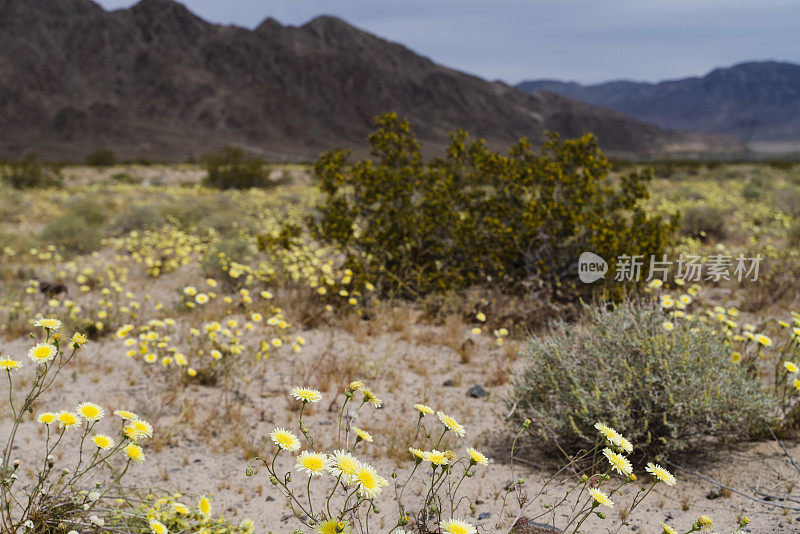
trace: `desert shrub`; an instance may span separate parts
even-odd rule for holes
[[[376,118],[377,129],[369,138],[374,159],[350,163],[348,151],[334,151],[323,154],[314,166],[317,183],[324,197],[310,223],[314,236],[340,248],[348,268],[394,292],[413,297],[432,292],[481,285],[523,288],[545,285],[566,289],[576,287],[577,259],[583,251],[594,251],[612,264],[622,254],[658,254],[668,245],[678,218],[667,221],[660,216],[646,214],[638,202],[647,197],[647,184],[652,175],[649,171],[634,172],[612,181],[608,176],[609,164],[591,135],[563,142],[553,134],[537,154],[523,138],[505,155],[491,151],[482,140],[468,142],[465,131],[453,132],[445,156],[427,163],[422,160],[422,148],[411,132],[409,123],[390,113]]]
[[[789,160],[773,160],[768,162],[768,165],[773,169],[784,171],[791,171],[798,163],[797,161]]]
[[[116,163],[116,157],[114,152],[109,149],[102,148],[89,153],[86,157],[86,164],[91,166],[104,167],[111,166]]]
[[[238,236],[218,241],[211,247],[201,262],[201,266],[204,274],[211,277],[226,280],[228,279],[224,269],[229,261],[233,261],[246,263],[255,253],[255,244],[244,238]]]
[[[761,198],[764,186],[763,181],[759,178],[753,178],[743,187],[742,191],[742,195],[745,200],[750,201],[755,201]]]
[[[143,181],[141,178],[133,176],[131,174],[123,172],[119,172],[121,173],[116,173],[111,176],[111,181],[116,183],[125,184],[139,184]]]
[[[779,209],[785,213],[794,216],[800,215],[800,188],[792,186],[784,186],[776,189],[774,193],[775,198],[774,202],[778,209]]]
[[[686,208],[682,214],[680,224],[680,230],[682,234],[703,239],[711,238],[720,239],[724,238],[726,234],[725,226],[727,215],[724,211],[716,207],[708,205],[693,205]]]
[[[800,220],[794,220],[788,230],[787,235],[788,242],[794,247],[800,246]]]
[[[208,173],[205,183],[210,186],[220,189],[245,189],[257,187],[268,187],[274,185],[269,178],[269,174],[264,161],[257,157],[247,156],[242,149],[234,147],[225,147],[221,152],[205,156],[204,163]]]
[[[64,214],[51,221],[42,231],[40,236],[43,241],[51,243],[75,253],[85,253],[97,250],[106,234],[105,227],[107,220],[106,211],[98,204],[87,198],[75,200],[68,205]]]
[[[126,210],[118,214],[114,221],[114,225],[115,232],[119,235],[123,235],[134,230],[141,230],[155,227],[166,222],[166,218],[156,206],[152,204],[146,205],[132,205]]]
[[[59,187],[63,186],[63,179],[59,173],[53,169],[43,166],[38,160],[35,155],[29,155],[17,162],[7,164],[0,172],[0,178],[7,184],[16,189],[46,188]]]
[[[687,449],[712,437],[740,437],[764,431],[777,405],[758,380],[749,376],[745,368],[731,361],[732,350],[724,335],[696,323],[676,322],[670,331],[665,328],[665,315],[656,307],[625,304],[610,308],[589,308],[586,326],[576,328],[574,324],[558,323],[550,336],[532,339],[523,355],[530,363],[515,378],[513,392],[507,401],[516,422],[528,416],[542,437],[569,449],[591,445],[594,439],[594,423],[599,420],[607,422],[639,444],[640,453],[666,455]]]

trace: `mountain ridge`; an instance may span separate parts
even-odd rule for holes
[[[461,127],[497,146],[506,146],[523,135],[541,143],[545,129],[570,137],[593,131],[608,152],[646,156],[670,152],[705,150],[728,151],[741,149],[740,145],[718,137],[700,137],[643,124],[620,113],[607,111],[551,93],[529,95],[501,82],[490,82],[440,65],[398,43],[389,42],[330,15],[318,16],[301,26],[285,26],[267,16],[255,29],[208,23],[175,0],[144,0],[128,9],[107,11],[90,0],[0,0],[0,154],[9,158],[33,151],[49,158],[80,158],[100,146],[112,148],[122,157],[174,160],[196,157],[227,144],[235,144],[280,159],[311,159],[322,150],[344,145],[364,152],[375,114],[392,110],[408,117],[426,148],[436,150],[446,144],[448,131]]]
[[[741,62],[729,67],[717,67],[703,76],[695,76],[653,83],[619,80],[587,85],[556,80],[532,80],[521,82],[515,86],[526,92],[548,91],[627,114],[637,119],[669,129],[680,129],[700,134],[719,134],[731,136],[743,141],[776,141],[800,139],[800,64],[770,60]]]

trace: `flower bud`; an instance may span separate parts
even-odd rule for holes
[[[271,476],[270,478],[270,482],[274,485],[278,485],[278,480],[275,476]]]
[[[254,470],[251,466],[247,466],[246,470],[245,472],[246,476],[250,477],[253,476],[254,472]]]
[[[601,512],[597,511],[599,512],[595,512],[598,518],[603,519],[607,518],[606,517],[605,513]]]

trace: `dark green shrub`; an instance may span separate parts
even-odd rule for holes
[[[627,305],[614,306],[610,311],[603,308],[590,308],[585,326],[578,327],[571,323],[558,323],[550,336],[532,339],[523,354],[528,361],[527,367],[516,375],[511,396],[507,401],[515,425],[528,416],[541,437],[568,450],[593,444],[595,439],[594,424],[600,420],[617,429],[636,445],[639,454],[666,455],[703,443],[710,437],[740,437],[765,431],[777,404],[758,380],[749,378],[744,368],[730,361],[732,352],[724,335],[696,323],[679,324],[671,331],[664,330],[665,315],[656,307]]]
[[[703,239],[713,238],[718,240],[724,238],[726,234],[725,226],[727,215],[723,210],[709,205],[692,205],[685,209],[682,214],[680,222],[680,229],[682,234]]]
[[[591,135],[564,142],[552,134],[539,153],[532,152],[529,142],[523,138],[505,155],[491,151],[482,140],[468,142],[465,131],[454,132],[445,156],[428,163],[422,160],[422,148],[411,133],[409,123],[392,113],[376,118],[377,129],[369,139],[375,159],[350,163],[348,151],[325,152],[314,165],[316,180],[324,198],[310,224],[316,238],[335,245],[344,253],[347,267],[390,290],[409,296],[476,285],[489,285],[524,290],[545,285],[564,291],[576,287],[577,261],[582,252],[591,251],[607,259],[613,274],[615,259],[622,254],[658,255],[668,244],[677,225],[676,218],[667,222],[659,216],[646,214],[638,202],[646,197],[650,171],[629,173],[614,181],[608,177],[609,164]]]
[[[768,162],[768,164],[771,168],[782,171],[791,171],[798,163],[797,161],[789,160],[773,160]]]
[[[761,199],[764,188],[763,180],[757,177],[753,177],[743,188],[742,191],[742,195],[745,200],[750,201],[755,201]]]
[[[86,165],[101,167],[111,166],[116,163],[116,158],[115,154],[112,150],[103,148],[93,151],[86,156]]]
[[[14,163],[9,163],[0,169],[0,178],[10,186],[16,189],[45,188],[60,187],[63,185],[63,179],[59,173],[53,169],[44,166],[40,163],[35,155],[29,155],[19,161]]]
[[[269,172],[262,158],[247,156],[242,149],[234,147],[226,147],[219,153],[205,156],[204,163],[208,173],[205,184],[220,189],[245,189],[257,187],[265,188],[275,185],[269,178]]]

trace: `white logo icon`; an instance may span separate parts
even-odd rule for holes
[[[591,252],[584,252],[579,256],[578,267],[578,275],[580,280],[584,283],[592,283],[603,278],[608,270],[608,264],[603,258]]]

